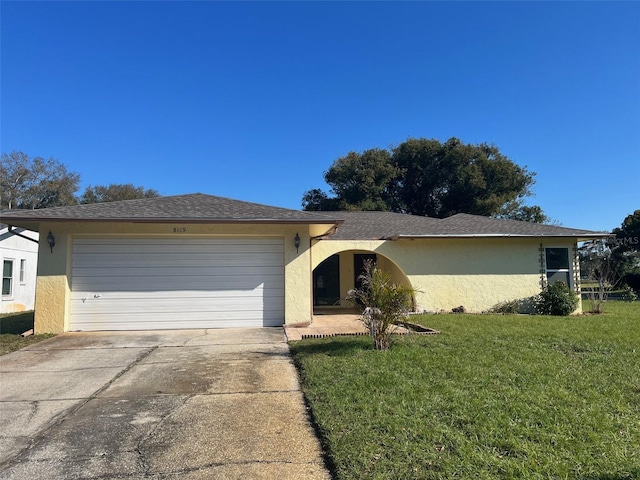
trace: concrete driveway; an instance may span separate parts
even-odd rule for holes
[[[0,358],[0,478],[7,479],[236,479],[330,479],[322,460],[320,447],[309,421],[282,328],[141,332],[70,333],[62,335]]]

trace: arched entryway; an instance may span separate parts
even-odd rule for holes
[[[364,265],[367,260],[375,262],[378,267],[390,273],[395,283],[410,285],[408,278],[400,268],[389,258],[374,251],[360,250],[347,250],[333,254],[317,265],[313,272],[313,307],[315,312],[329,313],[333,311],[349,310],[354,309],[354,305],[346,299],[348,291],[360,285],[358,279],[361,274]]]

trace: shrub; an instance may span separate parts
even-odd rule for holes
[[[517,299],[514,300],[506,301],[497,304],[492,307],[488,310],[488,313],[497,314],[516,314],[520,313],[520,305],[521,301]]]
[[[545,287],[538,297],[536,304],[536,313],[543,315],[548,315],[565,316],[571,314],[578,307],[578,296],[570,289],[566,283],[559,281]]]
[[[631,302],[635,301],[638,297],[633,288],[632,288],[628,285],[624,285],[621,289],[621,296],[622,300]]]
[[[623,277],[622,282],[627,285],[633,290],[636,292],[640,293],[640,273],[628,273]]]
[[[373,261],[366,261],[364,267],[364,273],[359,277],[361,281],[361,287],[350,291],[347,300],[358,301],[365,306],[361,319],[370,331],[376,350],[387,350],[390,346],[391,335],[397,322],[405,320],[411,310],[414,290],[411,286],[394,284],[390,274],[377,268]]]
[[[528,297],[506,301],[497,304],[490,308],[486,313],[495,314],[531,314],[536,313],[536,308],[537,296],[532,297]]]

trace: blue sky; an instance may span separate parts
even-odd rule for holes
[[[640,2],[259,2],[1,2],[1,152],[22,151],[31,156],[54,157],[82,176],[82,190],[89,184],[131,183],[158,190],[165,195],[199,192],[297,209],[304,191],[325,186],[322,175],[334,160],[352,151],[392,147],[412,136],[444,140],[455,136],[468,143],[492,143],[516,163],[536,172],[535,196],[529,200],[565,226],[603,230],[614,228],[640,205]]]

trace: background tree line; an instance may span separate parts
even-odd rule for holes
[[[584,242],[579,250],[581,274],[592,283],[589,297],[592,304],[592,311],[600,313],[610,292],[614,290],[628,291],[627,295],[632,299],[640,293],[640,208],[624,219],[620,227],[613,229],[612,233],[616,237],[612,237]]]
[[[69,171],[66,166],[54,158],[45,159],[40,157],[31,158],[23,152],[14,151],[8,154],[2,153],[0,160],[0,209],[32,209],[133,199],[140,198],[158,197],[159,193],[155,190],[129,184],[112,184],[105,186],[88,186],[82,194],[77,197],[76,193],[79,189],[80,174]]]
[[[383,210],[442,218],[459,213],[467,213],[543,223],[550,221],[539,206],[526,206],[523,200],[532,195],[535,173],[517,165],[499,151],[498,147],[483,143],[478,145],[466,144],[456,138],[452,138],[443,143],[435,139],[411,138],[390,150],[377,148],[366,150],[362,153],[352,152],[334,161],[323,176],[330,189],[330,194],[318,188],[305,192],[302,199],[303,210],[311,211],[344,210]]]
[[[331,188],[332,197],[320,189],[305,191],[302,202],[304,210],[383,210],[442,218],[458,213],[467,213],[543,223],[550,222],[540,207],[524,205],[524,200],[530,196],[535,174],[515,164],[491,144],[468,145],[453,137],[444,143],[433,139],[410,139],[391,149],[370,149],[361,153],[351,152],[335,161],[324,174],[324,179]],[[0,156],[0,209],[31,209],[157,197],[158,191],[131,184],[90,185],[79,195],[80,174],[68,170],[66,166],[54,158],[30,157],[26,153],[14,151]],[[585,243],[580,250],[582,271],[594,280],[611,287],[625,283],[640,291],[640,210],[636,210],[624,219],[620,227],[613,230],[614,238]]]

